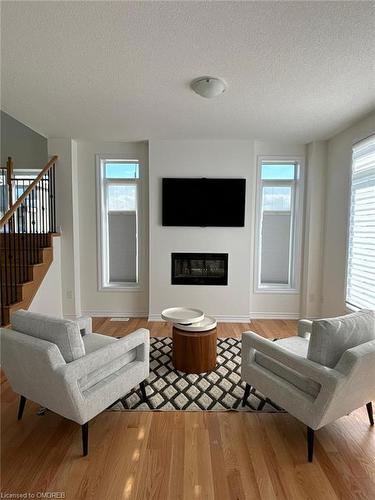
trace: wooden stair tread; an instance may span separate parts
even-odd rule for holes
[[[21,308],[27,309],[31,303],[45,276],[53,260],[53,246],[40,246],[34,248],[33,257],[38,257],[38,262],[34,263],[27,262],[31,257],[30,248],[28,251],[28,257],[25,264],[23,256],[27,248],[20,248],[16,245],[6,245],[6,250],[10,253],[11,257],[9,261],[0,260],[3,275],[7,276],[9,283],[1,283],[0,289],[2,293],[3,300],[8,302],[2,306],[3,315],[1,319],[2,327],[9,326],[11,313]],[[21,281],[25,276],[28,281]],[[0,248],[5,245],[0,245]]]
[[[15,285],[21,287],[23,286],[27,286],[33,283],[33,280],[29,280],[27,281],[18,283]],[[3,283],[2,282],[1,287],[6,288],[4,287],[9,287],[12,285]]]

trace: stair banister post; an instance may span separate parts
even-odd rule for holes
[[[11,208],[13,203],[12,198],[13,198],[12,187],[13,170],[14,164],[13,159],[9,156],[6,163],[6,182],[8,186],[8,204],[9,208]]]

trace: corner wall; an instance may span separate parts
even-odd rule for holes
[[[346,313],[345,296],[346,252],[350,191],[352,152],[352,145],[375,132],[375,112],[368,116],[329,140],[328,145],[328,163],[327,180],[325,226],[323,272],[323,297],[322,312],[324,316],[333,316]]]
[[[146,316],[148,312],[148,176],[148,146],[146,142],[123,142],[77,141],[78,200],[79,208],[75,215],[79,220],[79,245],[80,249],[79,260],[81,305],[83,313],[92,316]],[[144,182],[142,186],[141,203],[140,240],[139,257],[140,279],[140,289],[133,290],[103,291],[98,291],[98,266],[97,229],[96,154],[116,155],[126,158],[137,158],[140,163],[140,168],[144,170]]]
[[[255,286],[256,280],[255,276],[254,261],[255,247],[256,243],[255,238],[256,196],[257,164],[258,156],[299,156],[305,158],[306,148],[304,144],[283,143],[260,141],[255,141],[254,148],[254,155],[252,167],[253,172],[251,189],[252,191],[251,198],[252,202],[250,215],[251,219],[251,244],[249,250],[249,256],[251,263],[251,274],[249,286],[250,304],[250,317],[255,318],[300,318],[300,307],[301,293],[277,293],[271,292],[263,293],[255,292]],[[304,257],[302,252],[302,262]]]
[[[319,141],[311,143],[307,146],[307,168],[305,196],[305,216],[304,239],[303,280],[300,311],[301,317],[312,318],[317,318],[321,316],[322,298],[322,281],[323,273],[322,271],[325,217],[326,177],[327,173],[327,141]]]
[[[49,156],[55,155],[59,156],[56,166],[56,206],[57,230],[61,232],[61,260],[62,282],[62,304],[64,316],[74,318],[81,315],[81,297],[80,282],[79,259],[80,254],[79,241],[79,229],[78,218],[79,208],[78,197],[79,199],[77,176],[77,142],[66,138],[50,138],[48,142]]]

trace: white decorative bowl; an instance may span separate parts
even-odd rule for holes
[[[188,325],[181,324],[177,324],[176,327],[180,330],[190,332],[203,332],[208,331],[213,329],[217,326],[217,322],[215,318],[210,316],[205,316],[205,317],[202,321]]]
[[[172,307],[162,311],[161,316],[163,320],[168,321],[179,324],[188,325],[193,323],[197,323],[203,320],[205,316],[204,315],[203,311],[198,309],[182,307]]]

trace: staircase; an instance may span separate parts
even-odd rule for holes
[[[21,308],[25,309],[29,307],[53,260],[53,238],[56,234],[55,189],[55,164],[58,157],[54,156],[31,183],[20,185],[20,179],[12,178],[13,164],[12,159],[8,159],[5,179],[0,184],[0,209],[4,214],[0,221],[0,326],[9,326],[11,314],[16,310]],[[15,194],[22,193],[16,200]]]

